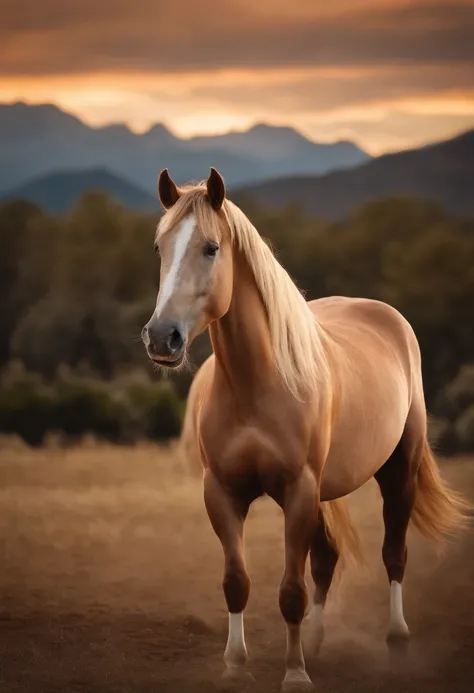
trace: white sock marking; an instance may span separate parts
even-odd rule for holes
[[[183,220],[180,228],[175,232],[173,260],[164,283],[159,292],[155,312],[155,316],[158,320],[161,313],[172,296],[179,273],[179,269],[190,240],[195,228],[196,222],[194,215],[190,215]]]
[[[243,612],[237,614],[233,613],[229,613],[229,625],[228,638],[224,658],[227,665],[243,665],[247,658],[247,651],[245,642],[244,629]]]
[[[287,637],[286,664],[286,672],[284,682],[288,688],[291,683],[311,683],[306,671],[301,638],[301,625],[292,624],[286,623]]]
[[[313,656],[318,653],[323,640],[324,634],[323,620],[324,608],[323,604],[319,603],[313,603],[305,620],[304,629],[304,636],[305,650],[307,654]]]
[[[390,588],[390,617],[389,632],[390,634],[399,635],[408,634],[408,627],[405,620],[403,612],[402,585],[398,582],[392,581]]]
[[[323,619],[324,608],[323,604],[319,603],[314,603],[310,608],[308,615],[308,620],[312,627],[317,629],[322,625]]]

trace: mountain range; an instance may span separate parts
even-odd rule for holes
[[[12,191],[35,178],[60,171],[106,169],[155,196],[157,176],[160,169],[167,167],[177,183],[206,177],[211,165],[221,171],[230,186],[299,174],[321,174],[328,171],[357,165],[369,159],[369,155],[351,142],[338,142],[331,144],[322,144],[311,141],[292,128],[259,124],[246,131],[208,137],[179,138],[161,124],[156,124],[143,134],[135,134],[124,123],[97,128],[90,127],[77,118],[53,105],[29,105],[20,103],[0,105],[0,192]]]
[[[371,159],[351,143],[320,145],[310,141],[293,129],[260,125],[245,132],[233,132],[213,137],[196,137],[182,141],[162,125],[157,125],[142,135],[135,135],[123,124],[94,129],[53,106],[14,105],[0,107],[0,199],[22,198],[32,201],[52,212],[65,212],[86,190],[102,190],[128,208],[147,211],[160,211],[156,188],[157,173],[166,166],[178,183],[206,176],[211,164],[222,172],[233,199],[240,204],[249,198],[267,207],[277,208],[292,202],[298,203],[305,211],[330,219],[341,219],[363,204],[379,198],[398,196],[415,196],[439,201],[453,214],[474,214],[474,129],[452,139]]]
[[[247,197],[267,207],[278,208],[291,202],[300,204],[306,211],[328,219],[342,219],[363,204],[379,198],[409,196],[435,200],[443,204],[448,212],[456,214],[474,214],[474,129],[452,139],[420,148],[381,156],[352,169],[335,171],[323,176],[300,176],[271,181],[234,191],[234,198]]]

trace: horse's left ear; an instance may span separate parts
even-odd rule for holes
[[[215,168],[211,167],[211,172],[207,182],[207,193],[210,203],[214,210],[218,211],[221,209],[226,193],[224,181],[220,174]]]

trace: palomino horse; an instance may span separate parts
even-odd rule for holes
[[[468,505],[444,484],[429,448],[419,346],[410,324],[393,308],[379,301],[336,297],[307,302],[245,215],[226,197],[224,181],[213,168],[208,180],[200,185],[178,188],[164,169],[159,178],[159,196],[166,211],[157,229],[156,246],[161,256],[160,288],[154,313],[141,334],[151,360],[169,370],[185,364],[187,349],[195,337],[208,327],[214,354],[205,362],[194,381],[188,406],[186,428],[195,436],[202,461],[205,505],[214,530],[222,544],[225,561],[223,587],[229,614],[229,634],[224,656],[227,680],[247,677],[243,615],[251,588],[243,552],[243,526],[251,502],[266,493],[282,507],[285,521],[285,566],[278,602],[287,628],[286,672],[283,691],[311,689],[301,645],[301,626],[308,602],[304,575],[308,553],[315,586],[312,608],[308,618],[315,650],[321,640],[323,609],[341,548],[357,551],[356,535],[341,499],[374,476],[382,490],[385,531],[383,557],[390,584],[390,610],[389,639],[409,637],[402,606],[402,583],[406,561],[406,532],[410,520],[427,536],[437,540],[463,525]]]

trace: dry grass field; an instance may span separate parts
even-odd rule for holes
[[[0,692],[5,693],[202,693],[216,689],[221,671],[227,619],[221,588],[222,553],[205,514],[199,481],[190,476],[173,449],[144,445],[134,448],[90,444],[68,450],[51,446],[37,451],[2,441],[0,456]],[[382,533],[380,502],[375,484],[369,484],[351,497],[351,505],[367,551],[368,569],[344,576],[328,605],[326,639],[318,659],[308,665],[318,692],[350,693],[460,693],[474,690],[474,538],[470,534],[454,543],[440,559],[423,540],[410,536],[408,573],[405,583],[406,616],[414,634],[410,649],[404,658],[389,659],[384,640],[388,606],[388,590],[380,553]],[[284,626],[278,610],[278,587],[283,567],[282,520],[280,510],[265,498],[253,506],[247,525],[247,557],[253,583],[247,618],[247,639],[257,691],[278,692],[283,672]],[[444,463],[443,470],[450,482],[474,499],[474,460],[460,459]]]

